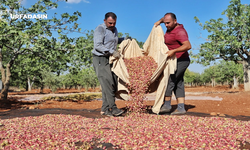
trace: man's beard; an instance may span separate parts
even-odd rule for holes
[[[108,27],[109,30],[113,31],[114,29],[114,27]]]
[[[168,33],[169,32],[173,30],[177,25],[178,24],[174,24],[176,25],[170,28],[167,28]]]

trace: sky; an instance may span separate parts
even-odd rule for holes
[[[189,36],[189,40],[192,46],[191,53],[197,54],[199,51],[199,45],[205,42],[208,35],[206,31],[202,30],[198,23],[195,23],[194,17],[196,16],[200,19],[201,23],[205,23],[205,21],[209,21],[211,19],[215,19],[222,18],[226,19],[225,15],[221,15],[222,12],[227,9],[229,4],[230,0],[68,0],[68,2],[59,2],[58,8],[48,11],[48,17],[53,16],[54,12],[59,15],[65,12],[72,14],[76,11],[81,12],[82,16],[78,21],[79,27],[83,30],[94,30],[98,25],[103,23],[104,15],[108,12],[114,12],[117,16],[117,21],[116,26],[119,32],[123,33],[128,33],[131,37],[136,39],[141,42],[145,42],[151,31],[153,27],[154,23],[164,16],[165,13],[170,12],[175,13],[177,18],[177,22],[184,25],[184,27],[187,31]],[[193,63],[187,68],[191,71],[199,73],[202,73],[206,67],[199,64]],[[23,0],[22,4],[26,7],[37,1],[35,0]],[[250,0],[241,0],[241,4],[249,4]],[[83,36],[81,35],[72,33],[71,36]],[[166,32],[166,27],[162,24],[163,31]]]

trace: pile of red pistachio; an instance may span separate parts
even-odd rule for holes
[[[53,150],[62,149],[69,149],[73,150],[82,149],[92,149],[92,142],[95,141],[96,145],[105,149],[102,145],[102,143],[112,143],[114,149],[118,148],[123,149],[240,149],[240,142],[244,146],[245,144],[250,142],[250,121],[242,121],[234,119],[218,117],[209,117],[181,116],[155,115],[144,113],[140,113],[140,115],[130,115],[123,117],[88,118],[77,115],[50,115],[52,114],[34,117],[28,117],[0,120],[0,149],[12,150],[23,149],[49,149]]]
[[[143,103],[144,98],[145,100],[145,95],[147,91],[150,84],[150,79],[152,75],[157,68],[157,64],[152,57],[148,56],[142,56],[138,57],[135,57],[127,59],[124,59],[125,64],[127,68],[129,75],[129,79],[130,83],[127,85],[129,92],[129,101],[127,105],[129,111],[132,112],[142,112],[145,110],[145,106]]]

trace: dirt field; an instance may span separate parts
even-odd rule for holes
[[[227,115],[232,116],[250,116],[250,92],[245,92],[242,85],[238,90],[234,89],[230,89],[226,86],[218,86],[213,88],[211,87],[186,87],[186,102],[185,109],[190,113],[194,112],[197,113],[202,113],[212,115],[223,116]],[[18,99],[33,98],[33,100],[48,96],[48,94],[53,95],[65,93],[70,93],[72,94],[80,92],[84,92],[85,91],[73,90],[58,90],[55,94],[51,94],[51,90],[44,90],[44,94],[38,94],[40,90],[33,90],[30,92],[10,92],[9,97],[12,103],[7,105],[1,105],[0,112],[4,112],[15,109],[23,109],[21,110],[30,109],[51,109],[56,108],[74,110],[84,109],[97,110],[101,108],[102,100],[95,100],[87,102],[79,101],[81,102],[63,101],[47,101],[40,103],[29,102],[19,101],[15,101]],[[126,101],[121,100],[117,100],[116,103],[119,108],[126,108]],[[151,100],[146,101],[146,103],[149,107],[153,106],[154,102],[152,98]],[[176,107],[176,102],[175,100],[172,101],[173,111]],[[98,89],[94,90],[90,90],[90,92],[97,92],[100,90]],[[151,98],[155,97],[151,94]]]

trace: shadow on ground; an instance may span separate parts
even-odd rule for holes
[[[23,105],[34,105],[34,103],[18,102],[12,101],[12,103],[6,104],[0,103],[0,110],[1,108],[10,109],[7,111],[0,112],[0,119],[10,119],[18,117],[38,116],[44,115],[47,114],[61,114],[78,115],[89,118],[101,118],[106,117],[101,115],[100,114],[101,109],[63,109],[59,108],[47,109],[23,109]],[[186,115],[202,117],[215,117],[205,113],[192,112],[192,110],[190,110],[196,106],[190,105],[185,105],[185,108],[187,111]],[[250,116],[234,116],[226,115],[222,117],[228,118],[245,121],[250,121]],[[153,106],[147,106],[147,113],[154,115],[157,115],[153,113],[151,107]],[[168,115],[177,108],[177,105],[172,105],[172,109],[170,113],[162,114],[159,115]],[[126,108],[121,108],[126,112]],[[125,117],[126,113],[122,115]]]

